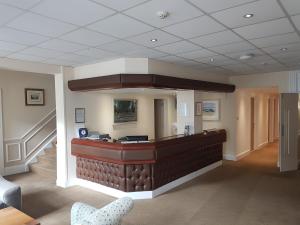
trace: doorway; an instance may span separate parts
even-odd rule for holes
[[[166,118],[165,99],[154,99],[154,108],[155,114],[154,112],[155,118],[155,138],[158,139],[164,137],[166,132],[166,125],[165,127],[166,119]]]
[[[2,101],[2,90],[0,87],[0,175],[4,175],[4,152],[3,145],[4,147],[3,140],[3,117],[2,112],[3,114]]]
[[[251,128],[250,133],[250,149],[251,151],[255,149],[254,146],[254,142],[255,126],[255,98],[253,97],[251,97],[250,102],[250,130]]]
[[[280,151],[279,158],[280,170],[281,172],[297,170],[298,168],[298,138],[299,116],[299,110],[298,105],[299,97],[298,93],[282,93],[280,96],[280,128],[281,126],[280,133]]]

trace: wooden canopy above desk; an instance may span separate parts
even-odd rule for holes
[[[69,80],[68,85],[69,89],[73,91],[86,91],[99,90],[110,89],[133,88],[147,88],[170,89],[197,90],[203,91],[224,92],[235,92],[235,86],[228,84],[212,82],[181,78],[160,75],[152,74],[116,74],[118,75],[113,75],[103,76],[83,79],[73,80]]]

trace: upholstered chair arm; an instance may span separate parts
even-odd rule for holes
[[[82,222],[82,220],[95,212],[97,209],[93,207],[83,203],[77,202],[78,203],[74,203],[71,210],[71,225],[84,225],[80,222]]]
[[[131,198],[127,197],[122,197],[124,198],[118,199],[98,210],[101,210],[115,216],[122,217],[126,215],[133,207],[133,201]]]
[[[129,198],[125,197],[117,200],[111,203],[100,209],[96,209],[92,207],[88,208],[88,206],[82,203],[75,203],[72,208],[71,213],[71,225],[121,225],[121,218],[125,215],[132,209],[133,205],[133,200]]]
[[[2,202],[7,206],[11,206],[20,210],[21,210],[22,201],[21,190],[20,186],[17,185],[4,179],[4,178],[0,176],[0,202]]]

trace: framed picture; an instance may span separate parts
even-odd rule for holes
[[[210,121],[215,121],[220,119],[219,106],[219,100],[204,100],[206,101],[202,101],[202,110],[203,120]]]
[[[40,89],[26,88],[25,91],[25,102],[26,106],[44,106],[45,104],[45,93],[44,89]]]
[[[75,108],[75,123],[85,123],[85,108]]]
[[[195,116],[201,116],[202,114],[202,102],[196,102],[195,105]]]

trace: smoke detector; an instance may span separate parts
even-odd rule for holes
[[[157,15],[160,19],[164,19],[168,17],[169,16],[169,12],[165,11],[159,11],[156,13]]]
[[[253,58],[255,55],[252,53],[249,54],[241,55],[239,59],[242,60],[247,60]]]

